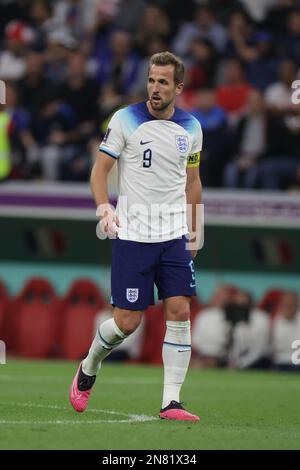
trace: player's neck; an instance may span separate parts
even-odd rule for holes
[[[175,109],[174,104],[173,104],[169,106],[165,109],[161,111],[157,111],[152,109],[150,101],[147,101],[146,103],[149,113],[153,116],[158,119],[162,119],[166,120],[171,119],[175,111]]]

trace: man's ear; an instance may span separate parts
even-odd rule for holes
[[[185,84],[181,83],[177,85],[176,88],[176,94],[177,96],[181,94],[183,90],[184,85]]]

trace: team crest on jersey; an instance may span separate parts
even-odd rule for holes
[[[126,291],[126,298],[129,302],[133,303],[137,301],[139,296],[139,289],[137,288],[127,288]]]
[[[189,143],[188,141],[188,137],[184,135],[176,135],[175,137],[175,141],[177,150],[181,153],[186,153],[188,150]]]

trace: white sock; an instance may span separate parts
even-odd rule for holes
[[[182,322],[178,321],[167,321],[166,324],[167,327],[163,345],[162,354],[164,369],[164,383],[162,408],[165,408],[173,400],[180,402],[180,390],[185,378],[188,368],[191,355],[191,337],[190,320]]]
[[[127,336],[119,329],[113,318],[104,321],[97,330],[95,337],[89,350],[88,356],[83,360],[82,367],[83,372],[87,375],[96,375],[100,369],[102,361],[110,354],[113,349],[122,343]]]

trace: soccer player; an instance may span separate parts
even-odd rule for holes
[[[191,296],[196,295],[193,259],[198,251],[192,245],[191,232],[195,236],[197,207],[201,199],[201,185],[199,173],[200,152],[202,147],[202,133],[200,124],[193,116],[175,106],[175,98],[183,91],[184,66],[180,59],[168,52],[155,54],[150,58],[147,87],[149,101],[131,105],[116,112],[109,123],[107,131],[99,148],[100,152],[91,172],[91,186],[96,204],[102,230],[115,237],[112,241],[111,302],[114,307],[114,316],[100,325],[87,356],[79,366],[71,387],[70,400],[74,409],[80,413],[86,409],[90,394],[103,360],[139,326],[145,308],[154,303],[154,282],[157,286],[159,298],[163,300],[166,330],[162,351],[164,370],[164,383],[162,405],[159,416],[163,419],[190,421],[199,421],[199,417],[184,409],[180,400],[180,390],[185,378],[191,355],[190,304]],[[109,203],[107,184],[107,175],[117,160],[118,165],[119,183],[119,196],[116,211]],[[188,215],[187,204],[192,208],[190,221]]]

